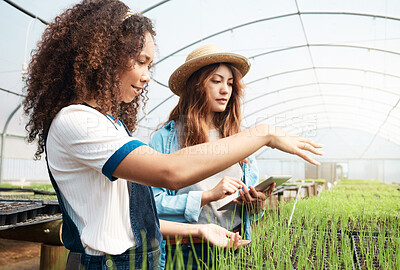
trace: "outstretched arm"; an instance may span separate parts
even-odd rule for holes
[[[245,158],[265,145],[299,156],[313,164],[320,164],[306,154],[303,150],[309,151],[315,154],[323,154],[315,148],[322,147],[309,139],[289,134],[279,129],[263,124],[226,138],[185,148],[170,154],[161,154],[147,146],[142,146],[137,148],[128,154],[115,169],[113,176],[152,186],[164,187],[174,190],[193,184],[218,172]]]

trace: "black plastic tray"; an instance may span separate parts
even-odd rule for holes
[[[24,222],[25,220],[34,218],[40,211],[45,206],[40,202],[29,201],[9,200],[0,201],[0,226],[16,224],[18,222]]]

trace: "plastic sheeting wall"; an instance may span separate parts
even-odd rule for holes
[[[348,175],[349,179],[365,179],[370,180],[377,179],[383,182],[388,183],[400,183],[400,160],[349,160],[348,163]]]
[[[3,176],[4,180],[11,181],[50,181],[48,176],[46,164],[43,158],[39,161],[22,159],[16,159],[6,158],[3,162]]]
[[[262,160],[258,160],[259,174],[261,179],[271,175],[292,175],[293,179],[297,180],[298,179],[304,179],[305,177],[305,167],[303,162],[293,161],[286,161]]]

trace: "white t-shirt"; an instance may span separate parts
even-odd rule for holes
[[[120,122],[116,123],[111,118],[105,116],[93,108],[83,105],[71,105],[62,109],[56,116],[51,124],[47,140],[47,153],[50,170],[59,187],[66,210],[78,229],[83,247],[88,254],[96,255],[109,254],[121,254],[129,248],[136,246],[130,223],[129,208],[129,199],[128,184],[126,180],[113,178],[112,174],[118,165],[130,152],[143,143],[128,135],[124,127]]]

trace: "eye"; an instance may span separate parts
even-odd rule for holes
[[[217,83],[215,84],[222,82],[219,80],[215,80],[216,79],[212,80],[213,83]]]

